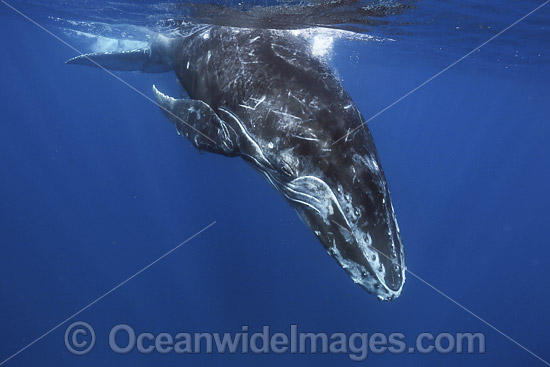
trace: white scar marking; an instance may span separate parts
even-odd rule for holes
[[[255,106],[253,107],[247,105],[241,104],[239,104],[239,106],[247,109],[254,110],[262,103],[265,101],[266,97],[267,96],[263,96],[261,99],[249,98],[256,101],[257,102]]]
[[[240,104],[239,105],[239,106],[247,109],[254,110],[254,108],[246,105]]]
[[[299,120],[301,120],[301,118],[297,116],[281,111],[275,110],[271,111],[279,115],[282,115],[288,117]]]
[[[318,141],[318,139],[317,138],[313,138],[307,137],[296,135],[292,135],[293,137],[304,140],[313,141]]]

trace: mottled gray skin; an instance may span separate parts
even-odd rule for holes
[[[403,248],[387,185],[373,139],[359,110],[325,63],[312,55],[308,41],[289,32],[258,29],[242,29],[212,26],[186,36],[168,38],[160,36],[151,43],[150,49],[117,54],[89,55],[87,60],[81,56],[68,62],[91,65],[94,60],[111,69],[159,72],[173,69],[190,99],[180,100],[169,97],[154,89],[159,104],[168,118],[174,122],[179,132],[188,138],[199,149],[229,156],[240,156],[265,176],[298,213],[327,250],[358,284],[381,299],[390,300],[400,295],[405,278]],[[352,131],[346,139],[338,140]],[[135,65],[128,66],[128,59]]]

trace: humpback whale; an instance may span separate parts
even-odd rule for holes
[[[239,156],[261,173],[293,208],[317,237],[328,252],[356,283],[382,300],[392,300],[401,294],[405,278],[403,246],[387,183],[373,139],[362,115],[326,62],[314,55],[307,40],[290,31],[220,26],[205,26],[186,34],[156,35],[145,49],[112,53],[98,53],[83,55],[70,59],[67,63],[117,70],[156,73],[174,71],[188,98],[178,99],[166,95],[153,86],[153,93],[164,115],[175,124],[178,133],[184,136],[199,150],[231,157]]]

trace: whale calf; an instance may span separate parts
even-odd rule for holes
[[[371,134],[360,111],[325,62],[312,54],[308,40],[289,31],[239,28],[223,26],[206,26],[187,34],[155,36],[147,48],[123,52],[81,55],[66,62],[110,69],[156,73],[174,71],[189,98],[177,99],[166,95],[153,86],[153,92],[162,111],[175,125],[179,134],[184,135],[197,149],[230,157],[240,156],[262,174],[288,202],[317,237],[328,252],[356,283],[382,300],[392,300],[401,294],[405,279],[405,271],[403,245],[382,166]]]

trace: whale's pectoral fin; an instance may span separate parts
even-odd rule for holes
[[[150,48],[132,50],[119,52],[95,53],[85,54],[72,58],[65,62],[68,64],[74,64],[102,68],[111,70],[128,71],[139,71],[149,73],[162,73],[172,70],[171,65],[160,58],[153,54]]]
[[[224,122],[214,111],[209,105],[202,101],[189,99],[175,99],[164,94],[159,91],[153,85],[153,89],[158,104],[161,109],[167,118],[175,124],[178,134],[182,134],[190,140],[195,147],[202,151],[206,151],[227,156],[236,156],[240,154],[237,142],[237,135],[233,128]]]

